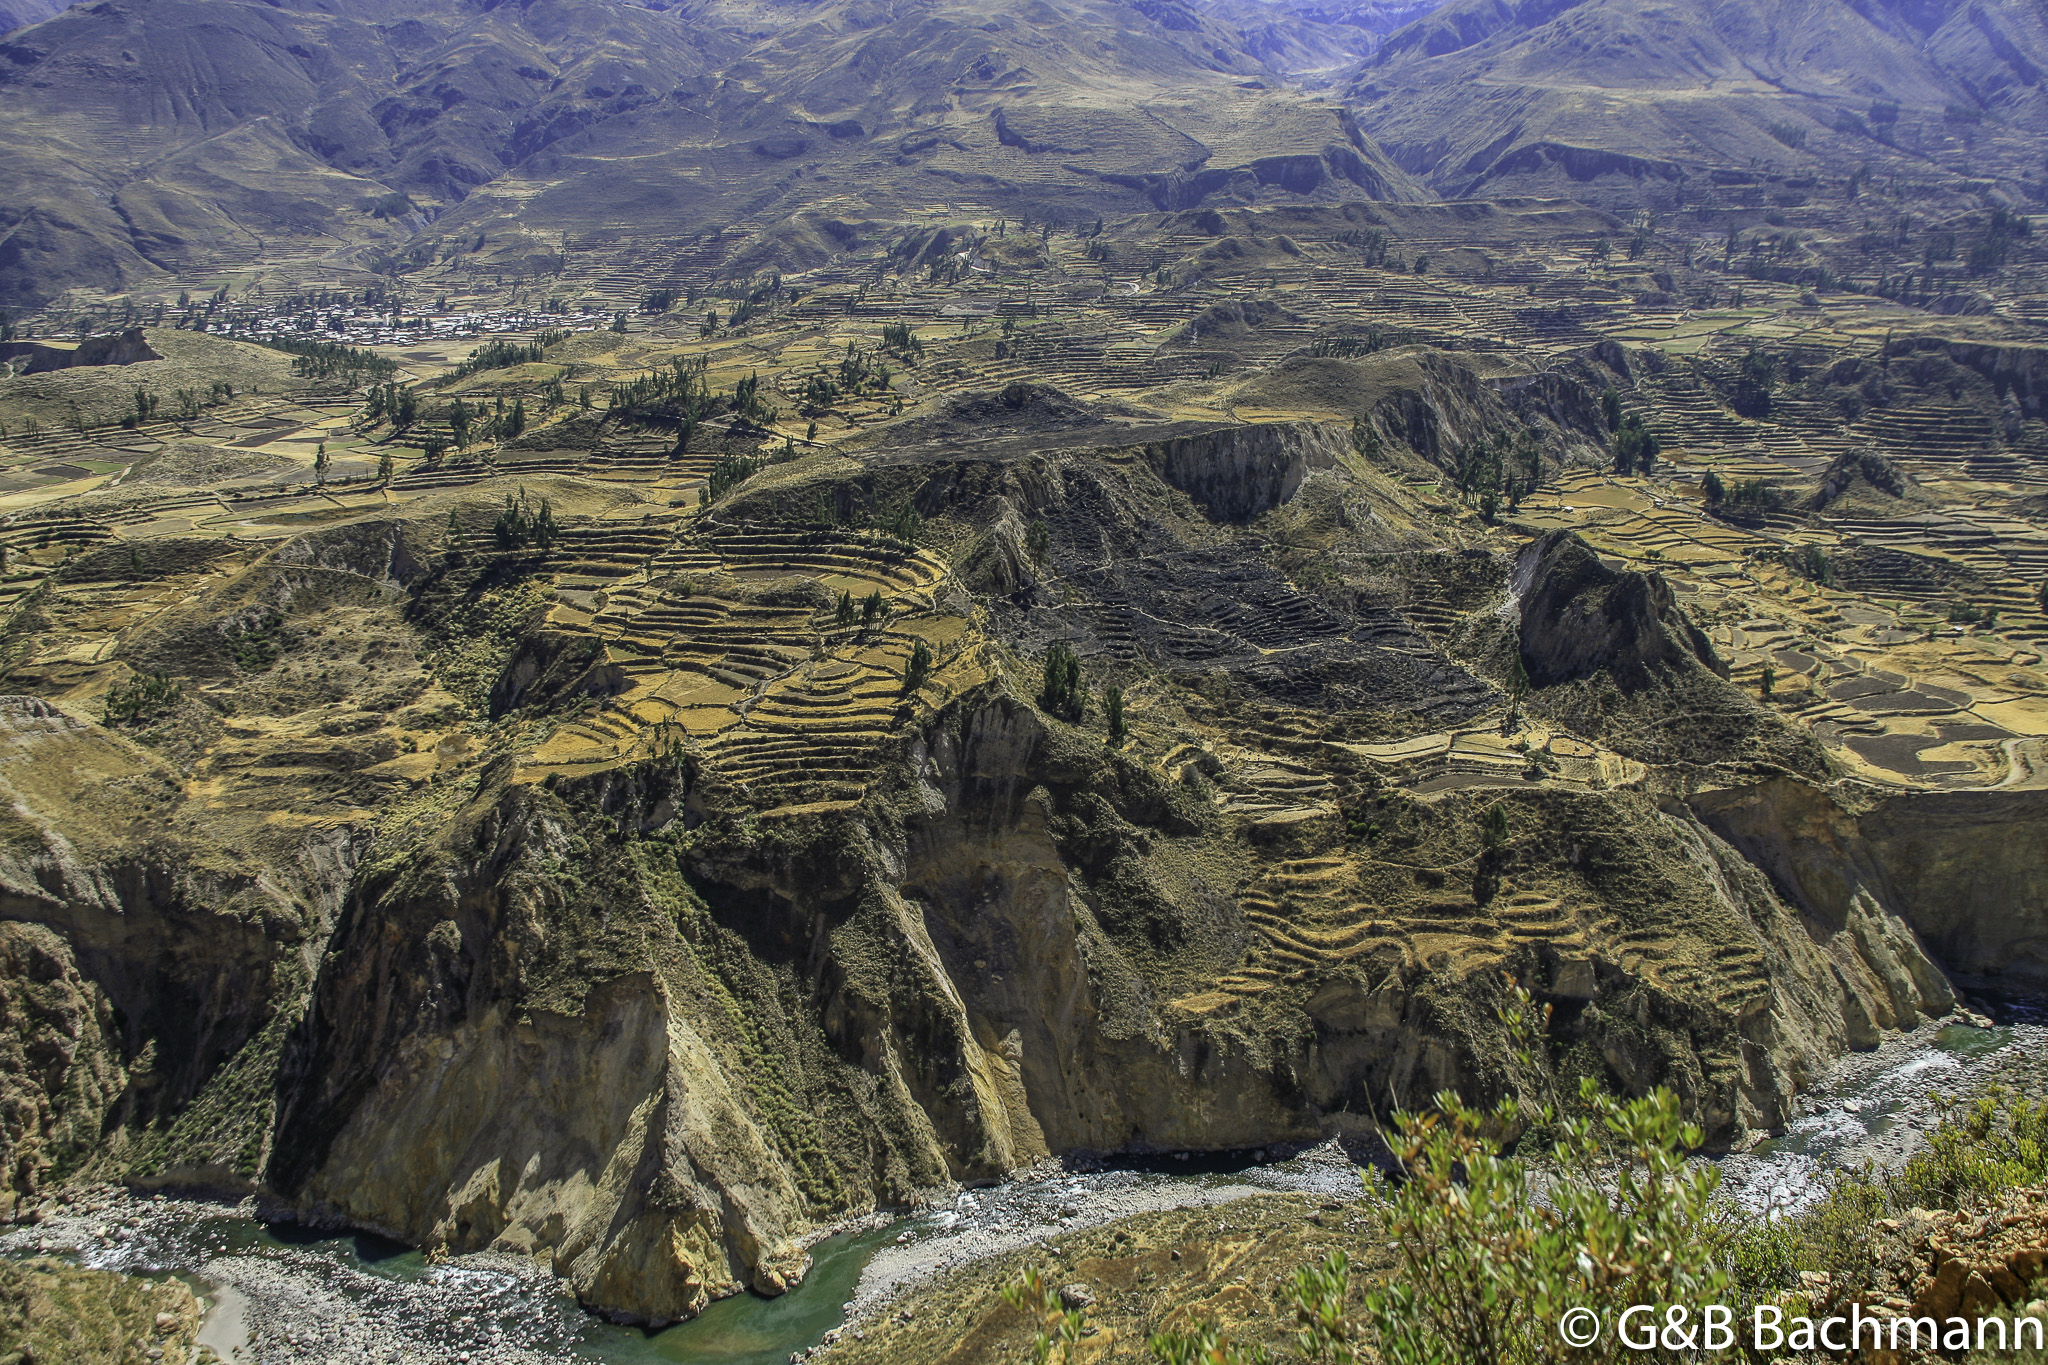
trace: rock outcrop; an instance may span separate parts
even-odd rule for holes
[[[1725,679],[1727,671],[1705,636],[1678,607],[1668,584],[1659,574],[1608,568],[1575,532],[1552,532],[1523,551],[1516,564],[1513,587],[1520,611],[1520,658],[1531,682],[1540,688],[1605,674],[1627,691],[1645,688],[1668,674],[1705,669]]]
[[[2025,791],[1887,794],[1846,785],[1829,791],[1792,779],[1698,794],[1691,801],[1704,820],[1768,873],[1784,894],[1822,922],[1838,930],[1862,921],[1882,923],[1889,938],[1905,928],[1949,971],[1970,984],[2027,994],[2048,986],[2048,847],[2038,834],[2048,816],[2048,792]],[[1934,985],[1934,969],[1912,967],[1918,948],[1903,959],[1921,989]]]

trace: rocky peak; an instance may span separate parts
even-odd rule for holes
[[[1669,583],[1658,573],[1609,568],[1575,532],[1555,531],[1522,551],[1512,584],[1520,612],[1520,656],[1531,682],[1540,687],[1577,680],[1606,670],[1625,691],[1649,685],[1658,674],[1702,667],[1724,678],[1729,672],[1706,637],[1679,608]]]

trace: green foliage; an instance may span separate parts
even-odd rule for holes
[[[1775,683],[1776,671],[1772,665],[1766,663],[1762,668],[1760,676],[1760,695],[1767,700],[1772,697]]]
[[[1505,439],[1497,441],[1489,437],[1483,437],[1457,451],[1452,475],[1453,481],[1460,492],[1468,495],[1499,490],[1505,477],[1506,460],[1510,447]]]
[[[1041,1325],[1033,1340],[1033,1365],[1050,1365],[1056,1355],[1063,1365],[1069,1365],[1073,1358],[1073,1349],[1081,1338],[1084,1326],[1083,1314],[1077,1309],[1069,1310],[1063,1306],[1055,1290],[1034,1267],[1024,1272],[1018,1283],[1005,1288],[1001,1295],[1006,1303],[1040,1319]]]
[[[255,339],[255,344],[296,356],[291,369],[295,376],[315,380],[338,380],[352,387],[365,381],[384,379],[396,373],[399,367],[395,361],[371,351],[326,340],[282,337]]]
[[[851,627],[856,619],[856,609],[849,590],[843,590],[835,607],[835,624],[841,628]]]
[[[1374,425],[1360,416],[1353,421],[1352,438],[1355,453],[1369,461],[1378,462],[1384,453],[1383,441]]]
[[[1791,557],[1791,565],[1795,571],[1810,581],[1825,586],[1831,586],[1834,581],[1833,565],[1825,550],[1819,546],[1808,544],[1800,547]]]
[[[1611,431],[1618,430],[1621,424],[1623,410],[1619,393],[1612,385],[1607,385],[1601,396],[1601,407],[1604,420]]]
[[[1715,472],[1710,470],[1702,478],[1701,485],[1704,501],[1710,506],[1718,505],[1728,497],[1728,489],[1724,480]]]
[[[393,382],[373,386],[367,392],[364,415],[372,424],[388,418],[395,429],[401,430],[411,425],[417,416],[417,396],[409,389],[401,388]]]
[[[291,641],[280,612],[270,611],[255,619],[237,624],[228,635],[229,648],[237,668],[248,672],[262,672],[270,667]]]
[[[125,682],[115,682],[104,697],[104,722],[111,725],[148,721],[176,704],[182,694],[181,686],[162,671],[143,671],[135,674]]]
[[[1333,1250],[1322,1264],[1298,1267],[1289,1286],[1297,1314],[1297,1339],[1303,1355],[1313,1361],[1347,1365],[1362,1358],[1358,1344],[1361,1333],[1349,1317],[1347,1301],[1350,1279],[1349,1258],[1340,1250]]]
[[[862,629],[867,629],[877,622],[885,613],[885,602],[877,588],[862,600],[860,616]]]
[[[1808,136],[1808,129],[1804,126],[1782,121],[1774,121],[1767,127],[1771,136],[1785,146],[1796,150],[1805,148]]]
[[[1785,496],[1765,477],[1760,476],[1737,481],[1732,487],[1727,487],[1720,502],[1709,504],[1736,513],[1759,514],[1780,510],[1785,504]]]
[[[1592,1117],[1561,1120],[1549,1157],[1556,1176],[1539,1200],[1527,1162],[1504,1155],[1494,1132],[1516,1130],[1523,1116],[1512,1099],[1483,1114],[1448,1093],[1437,1096],[1435,1113],[1396,1115],[1397,1151],[1407,1180],[1379,1200],[1381,1218],[1399,1258],[1397,1271],[1366,1299],[1366,1313],[1389,1365],[1464,1365],[1471,1361],[1532,1362],[1568,1358],[1556,1326],[1566,1312],[1583,1306],[1611,1325],[1622,1310],[1637,1304],[1714,1303],[1730,1283],[1721,1254],[1727,1240],[1711,1209],[1718,1171],[1687,1166],[1684,1154],[1703,1140],[1699,1129],[1681,1121],[1677,1096],[1662,1088],[1641,1099],[1621,1101],[1602,1093],[1589,1076],[1579,1096]],[[1547,1109],[1536,1116],[1540,1124],[1556,1120]]]
[[[1365,1297],[1361,1322],[1348,1311],[1349,1264],[1341,1254],[1296,1271],[1289,1285],[1301,1354],[1311,1361],[1343,1365],[1370,1359],[1390,1365],[1523,1365],[1590,1358],[1564,1345],[1558,1323],[1573,1308],[1595,1312],[1611,1333],[1621,1311],[1636,1305],[1719,1303],[1731,1287],[1730,1262],[1773,1268],[1788,1261],[1783,1248],[1761,1243],[1734,1248],[1713,1204],[1719,1172],[1685,1159],[1704,1135],[1680,1118],[1678,1097],[1666,1089],[1626,1102],[1607,1095],[1588,1077],[1579,1088],[1583,1116],[1561,1119],[1549,1104],[1528,1112],[1512,1097],[1482,1113],[1445,1091],[1430,1114],[1396,1114],[1394,1144],[1405,1179],[1392,1189],[1368,1181],[1368,1200],[1397,1259],[1394,1271]],[[1169,1365],[1257,1365],[1270,1357],[1231,1343],[1212,1326],[1152,1338],[1153,1356]],[[1519,986],[1501,1017],[1524,1075],[1548,1021]],[[1500,1134],[1523,1131],[1530,1121],[1555,1133],[1541,1183],[1530,1160],[1506,1154]]]
[[[1887,1192],[1895,1206],[1959,1209],[1980,1198],[2048,1180],[2048,1098],[2036,1102],[2004,1089],[1992,1089],[1968,1106],[1937,1095],[1942,1117],[1926,1142],[1889,1181]]]
[[[423,659],[436,681],[472,714],[486,713],[491,689],[504,672],[534,620],[554,602],[554,590],[546,574],[537,574],[459,597],[453,606],[425,622],[427,645]]]
[[[470,355],[437,381],[444,386],[477,373],[543,361],[546,348],[566,339],[568,333],[559,331],[543,331],[530,344],[495,339],[471,351]]]
[[[934,663],[933,655],[927,643],[920,639],[915,642],[906,665],[904,688],[905,693],[914,693],[920,690],[930,678]]]
[[[1272,1356],[1262,1347],[1245,1348],[1229,1341],[1214,1324],[1204,1323],[1185,1333],[1160,1332],[1147,1342],[1156,1359],[1167,1365],[1271,1365]]]
[[[1043,519],[1036,519],[1027,526],[1025,541],[1026,550],[1034,563],[1043,566],[1050,549],[1050,527]],[[2048,603],[2048,584],[2043,584],[2044,603]]]
[[[885,349],[914,361],[923,359],[924,345],[915,335],[910,325],[906,323],[887,323],[883,327],[882,344]]]
[[[545,549],[551,546],[560,535],[549,499],[543,498],[531,505],[523,487],[515,498],[508,494],[504,507],[493,523],[493,537],[500,550],[514,551],[531,546]]]
[[[643,297],[639,310],[646,314],[661,314],[670,310],[682,296],[682,292],[674,288],[664,288],[651,291]]]
[[[2048,1104],[1994,1086],[1968,1106],[1934,1094],[1940,1117],[1923,1146],[1895,1173],[1871,1167],[1833,1172],[1822,1197],[1796,1214],[1769,1218],[1736,1226],[1729,1244],[1729,1266],[1742,1295],[1752,1303],[1800,1288],[1800,1272],[1814,1270],[1851,1289],[1871,1289],[1876,1268],[1875,1245],[1879,1221],[1918,1209],[1966,1211],[2011,1190],[2035,1185],[2048,1178]]]
[[[1121,748],[1128,739],[1128,726],[1125,714],[1125,703],[1123,690],[1119,685],[1111,684],[1105,689],[1103,705],[1108,731],[1107,743],[1114,748]]]
[[[824,388],[855,395],[887,392],[894,376],[885,362],[878,360],[874,353],[858,347],[850,340],[844,355],[838,364],[836,384],[825,383]],[[916,354],[923,354],[920,343]]]
[[[915,547],[922,533],[922,517],[907,497],[899,505],[890,518],[884,529],[888,535],[906,549]]]
[[[146,389],[139,387],[134,390],[132,411],[120,418],[120,424],[126,428],[133,428],[142,423],[153,419],[160,402],[158,397]]]
[[[1372,354],[1390,345],[1404,344],[1410,338],[1406,331],[1385,332],[1375,326],[1361,335],[1344,334],[1317,337],[1311,342],[1310,355],[1317,358],[1350,358]]]
[[[1632,412],[1624,415],[1612,443],[1615,472],[1622,474],[1639,473],[1647,475],[1654,472],[1656,460],[1661,448],[1659,441],[1645,427],[1640,415]]]
[[[1045,656],[1043,684],[1039,699],[1041,706],[1050,713],[1078,723],[1085,709],[1086,692],[1083,687],[1080,660],[1064,642],[1054,642]]]
[[[707,484],[700,494],[700,502],[707,504],[716,502],[733,488],[766,466],[765,460],[728,453],[721,456],[714,464],[708,474]]]

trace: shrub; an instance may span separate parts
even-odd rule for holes
[[[1558,1323],[1573,1308],[1597,1313],[1611,1335],[1620,1312],[1635,1305],[1724,1302],[1730,1233],[1715,1214],[1718,1171],[1685,1160],[1704,1135],[1680,1117],[1678,1097],[1664,1088],[1632,1101],[1607,1096],[1589,1076],[1579,1090],[1584,1116],[1560,1120],[1549,1105],[1528,1112],[1512,1097],[1483,1112],[1447,1092],[1437,1095],[1433,1113],[1396,1115],[1394,1145],[1405,1179],[1391,1190],[1369,1186],[1369,1200],[1398,1262],[1386,1281],[1365,1297],[1362,1325],[1347,1312],[1348,1266],[1340,1255],[1297,1271],[1290,1286],[1301,1350],[1309,1359],[1346,1365],[1373,1357],[1390,1365],[1526,1365],[1586,1355],[1562,1350]],[[1154,1356],[1173,1364],[1252,1365],[1264,1358],[1205,1329],[1153,1338]],[[1518,987],[1502,1016],[1526,1073],[1545,1023],[1527,991]],[[1522,1132],[1529,1121],[1557,1132],[1542,1181],[1528,1160],[1508,1153],[1499,1134]]]
[[[2048,1178],[2048,1098],[2034,1103],[2019,1094],[1993,1089],[1966,1108],[1951,1100],[1941,1101],[1942,1117],[1923,1148],[1887,1181],[1887,1195],[1900,1208],[1960,1209],[1974,1200],[2012,1188],[2036,1184]]]
[[[175,704],[181,695],[181,686],[162,671],[143,671],[135,674],[125,682],[117,682],[109,688],[103,703],[105,723],[112,725],[149,720]]]

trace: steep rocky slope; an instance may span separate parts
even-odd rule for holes
[[[12,685],[44,694],[8,704],[17,838],[8,874],[9,1182],[23,1196],[73,1172],[265,1185],[309,1211],[428,1246],[544,1254],[588,1306],[632,1320],[673,1321],[744,1285],[772,1294],[805,1271],[804,1234],[838,1218],[1061,1153],[1247,1147],[1371,1133],[1375,1115],[1448,1087],[1479,1098],[1510,1084],[1495,1011],[1508,973],[1560,1005],[1553,1065],[1632,1089],[1670,1084],[1723,1148],[1784,1122],[1797,1090],[1839,1053],[1953,1004],[1942,955],[1973,972],[2019,940],[1988,940],[1987,904],[2028,873],[2016,864],[1935,907],[1926,889],[1988,836],[1983,822],[1868,813],[1825,867],[1872,866],[1869,890],[1830,895],[1793,809],[1831,810],[1824,765],[1740,693],[1661,577],[1609,566],[1567,534],[1506,560],[1454,541],[1350,429],[1309,421],[1206,428],[1025,386],[935,409],[868,443],[770,468],[692,520],[573,477],[524,480],[559,503],[568,538],[549,549],[507,547],[487,533],[498,483],[257,549],[186,539],[77,556],[21,618]],[[1411,767],[1404,734],[1496,714],[1521,739],[1439,776]],[[927,548],[912,552],[819,514],[829,507],[915,510]],[[1080,707],[1041,690],[1038,663],[1055,640],[1087,655]],[[108,689],[161,668],[185,681],[146,715],[114,709]],[[848,625],[839,586],[875,584],[886,618]],[[1393,570],[1457,607],[1447,623],[1387,584]],[[1132,736],[1109,744],[1102,685],[1123,686]],[[1414,388],[1394,395],[1429,429],[1461,419]],[[927,683],[899,681],[917,647],[935,660]],[[1687,697],[1687,727],[1640,728]]]

